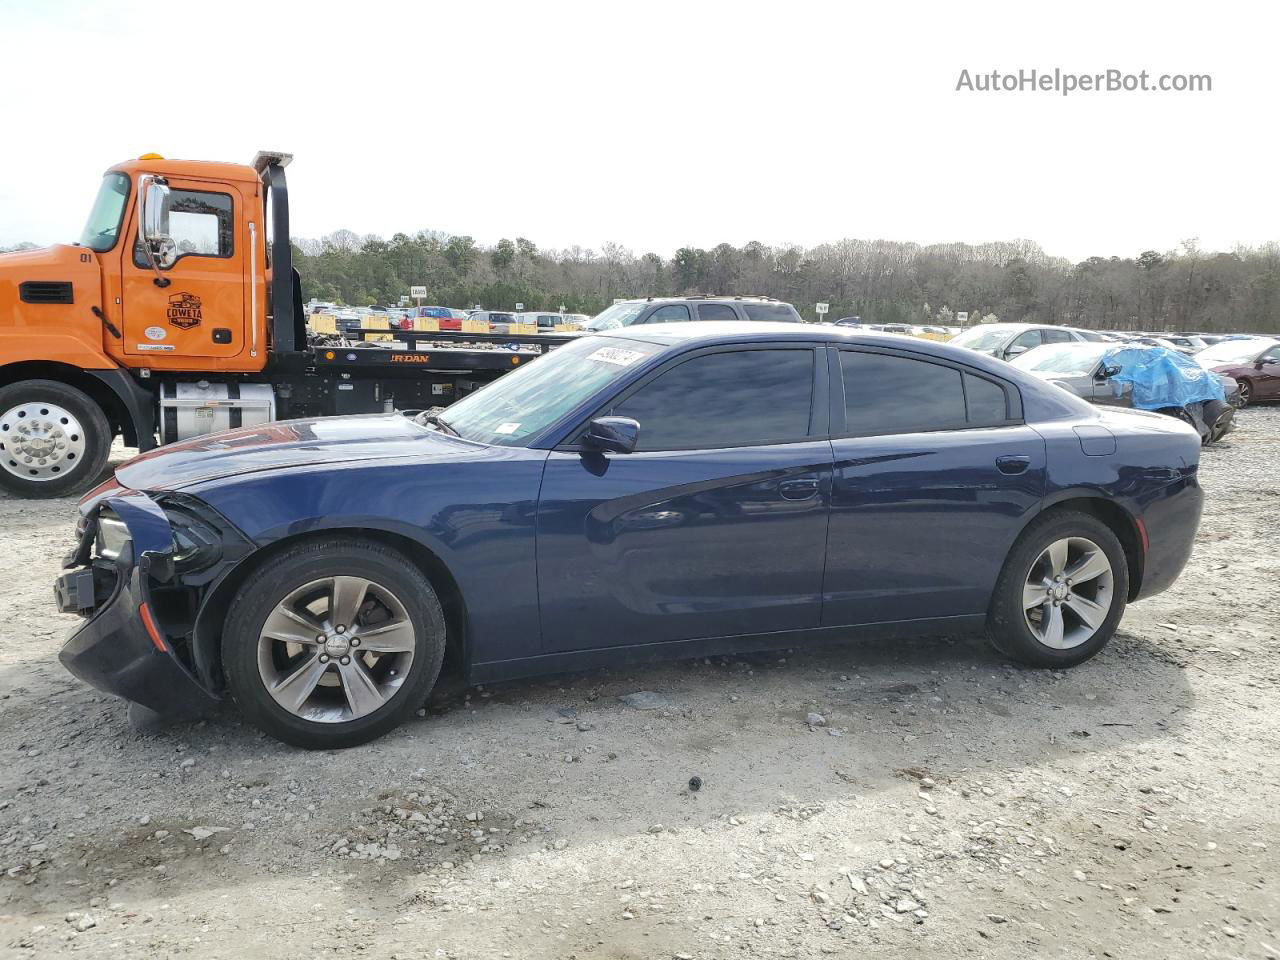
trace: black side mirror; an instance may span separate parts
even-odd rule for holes
[[[1103,365],[1099,372],[1099,377],[1102,379],[1108,379],[1119,373],[1121,368],[1119,366],[1111,365]]]
[[[627,454],[634,451],[638,442],[640,425],[636,420],[624,417],[609,417],[596,418],[590,422],[582,441],[584,447],[593,450]]]

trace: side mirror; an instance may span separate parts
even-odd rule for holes
[[[169,187],[163,179],[149,175],[141,178],[139,186],[139,218],[138,235],[144,254],[156,275],[155,285],[164,287],[169,285],[169,280],[161,274],[161,269],[170,266],[176,260],[174,247],[169,232]]]
[[[1022,354],[1027,352],[1029,348],[1025,345],[1021,344],[1013,344],[1005,350],[1005,358],[1008,359]]]
[[[1099,375],[1101,379],[1108,379],[1119,373],[1121,368],[1119,366],[1111,365],[1105,365],[1100,368]]]
[[[600,417],[591,421],[583,438],[583,445],[591,450],[628,454],[634,451],[638,443],[640,424],[633,419],[622,417]]]

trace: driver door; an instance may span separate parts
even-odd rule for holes
[[[243,198],[229,185],[169,178],[169,233],[173,242],[173,262],[160,270],[168,285],[158,286],[156,275],[137,240],[136,215],[128,243],[121,244],[123,341],[126,356],[234,358],[247,349],[245,305],[248,236],[238,235],[236,225],[244,220]]]

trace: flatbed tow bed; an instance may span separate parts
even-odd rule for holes
[[[457,372],[478,371],[507,371],[575,338],[579,334],[524,334],[464,333],[453,331],[394,331],[361,329],[342,336],[320,336],[313,339],[311,349],[316,367],[404,368]]]

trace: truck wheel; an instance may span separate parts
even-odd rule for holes
[[[0,487],[27,498],[50,498],[83,492],[97,481],[108,458],[113,435],[105,414],[95,401],[79,389],[53,380],[27,380],[0,388]]]
[[[247,719],[274,738],[308,749],[344,748],[367,742],[392,730],[424,703],[439,674],[445,649],[446,629],[441,605],[429,582],[402,554],[378,544],[340,536],[307,542],[286,550],[255,572],[234,597],[225,625],[222,656],[228,687]]]
[[[999,652],[1030,665],[1055,668],[1076,665],[1094,656],[1112,636],[1123,614],[1128,594],[1128,568],[1122,545],[1108,526],[1089,514],[1064,509],[1050,511],[1031,523],[1013,546],[998,579],[988,613],[987,630],[990,641]]]

